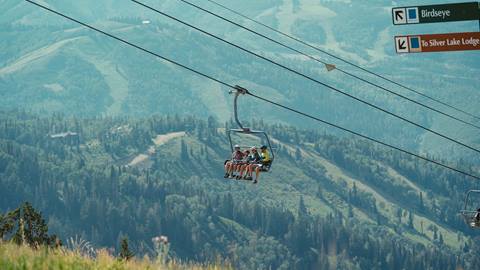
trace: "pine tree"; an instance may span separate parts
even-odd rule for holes
[[[296,161],[300,162],[302,159],[302,154],[300,149],[298,148],[296,148],[295,155],[295,157]]]
[[[44,245],[53,246],[58,242],[56,235],[48,236],[48,227],[45,221],[42,217],[40,213],[35,210],[30,203],[26,202],[21,206],[13,211],[9,212],[0,219],[0,239],[7,235],[11,235],[11,240],[19,245],[26,244],[34,248]]]
[[[348,207],[348,216],[349,218],[353,218],[354,217],[353,208],[351,204],[349,202]]]
[[[396,211],[396,215],[398,223],[401,224],[402,222],[402,216],[403,210],[401,208],[397,208]]]
[[[188,148],[186,143],[183,139],[181,142],[181,156],[180,156],[182,160],[187,160],[189,159]]]
[[[412,212],[410,210],[408,213],[408,224],[409,228],[414,229],[414,216]]]
[[[298,215],[300,216],[304,216],[308,215],[308,211],[304,202],[304,200],[303,196],[300,196],[298,211]]]
[[[121,250],[119,255],[120,259],[128,261],[129,260],[133,257],[134,257],[134,253],[129,250],[128,239],[127,237],[123,237],[121,240]]]
[[[419,206],[420,210],[423,210],[424,206],[423,198],[423,194],[424,193],[420,192],[419,197]]]

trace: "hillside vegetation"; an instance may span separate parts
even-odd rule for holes
[[[41,269],[58,270],[67,269],[90,270],[110,269],[121,270],[145,270],[149,269],[160,270],[168,270],[172,269],[179,270],[206,270],[229,269],[227,265],[217,265],[206,266],[191,264],[186,264],[178,263],[173,261],[165,265],[158,263],[147,258],[141,259],[134,259],[127,261],[119,260],[109,254],[107,250],[100,251],[95,259],[84,256],[76,252],[63,248],[58,250],[41,248],[37,250],[24,246],[20,246],[4,243],[0,243],[0,269],[11,270],[36,270]]]
[[[136,254],[151,254],[151,238],[156,235],[167,235],[171,241],[171,256],[181,259],[209,263],[223,257],[239,269],[273,268],[278,269],[330,269],[424,269],[430,267],[437,269],[476,269],[479,265],[475,255],[480,248],[474,238],[479,233],[469,229],[458,214],[465,191],[472,187],[472,180],[397,153],[378,148],[364,141],[350,138],[341,138],[284,125],[271,126],[255,121],[250,126],[268,131],[275,143],[277,157],[271,173],[261,175],[259,184],[223,179],[223,162],[230,152],[224,131],[230,124],[219,124],[212,117],[206,121],[188,117],[155,116],[147,119],[111,118],[79,119],[60,116],[42,117],[20,112],[2,113],[0,124],[0,205],[3,211],[12,209],[24,201],[29,201],[46,215],[50,229],[62,239],[79,235],[98,246],[115,248],[120,239],[127,235]],[[259,145],[260,139],[248,137],[238,142]],[[51,137],[68,131],[79,133],[78,137]],[[454,165],[474,172],[475,168],[463,163]]]

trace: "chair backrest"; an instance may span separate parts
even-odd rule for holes
[[[266,132],[258,130],[252,130],[248,128],[244,128],[240,129],[233,129],[227,130],[227,134],[229,141],[231,150],[233,153],[234,148],[234,144],[232,138],[232,133],[245,134],[253,135],[259,137],[263,137],[269,150],[271,162],[267,171],[270,171],[270,169],[273,163],[275,158],[275,154],[269,138]]]

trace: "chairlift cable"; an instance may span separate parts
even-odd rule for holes
[[[207,9],[201,7],[189,1],[185,0],[177,0],[197,9],[202,11],[236,26],[249,32],[259,36],[273,43],[283,47],[317,62],[322,64],[326,66],[331,64],[324,61],[316,57],[301,51],[295,48],[256,31],[244,26],[225,17],[211,11]],[[449,118],[470,126],[480,130],[480,126],[471,123],[452,115],[441,111],[435,108],[423,103],[391,90],[378,84],[363,78],[350,72],[338,67],[336,67],[331,70],[337,70],[342,73],[346,75],[361,81],[391,94],[406,100],[420,106]]]
[[[339,125],[326,121],[319,118],[303,112],[267,99],[248,92],[247,94],[258,99],[284,109],[314,120],[331,126],[359,137],[372,141],[379,144],[410,155],[415,157],[435,164],[454,171],[471,177],[480,181],[480,177],[460,170],[450,166],[428,158],[401,148],[392,145],[371,137],[354,131],[343,127]]]
[[[417,123],[404,117],[382,108],[374,104],[350,94],[332,86],[312,77],[302,73],[294,69],[290,68],[271,59],[254,52],[232,42],[226,40],[218,36],[175,17],[136,0],[129,0],[135,3],[168,18],[213,38],[230,45],[256,57],[264,60],[299,76],[323,86],[357,101],[399,119],[411,124],[426,131],[448,140],[478,153],[480,153],[480,150],[441,133]]]
[[[403,84],[388,78],[385,76],[373,71],[367,69],[361,66],[332,53],[320,48],[290,34],[283,32],[268,25],[241,13],[233,9],[219,3],[213,0],[206,0],[209,2],[233,13],[249,21],[253,22],[281,35],[297,42],[303,45],[313,49],[352,66],[372,75],[419,95],[430,100],[476,119],[480,121],[480,117],[473,114],[465,110],[434,97],[430,96]]]
[[[417,158],[437,165],[450,170],[480,181],[480,177],[435,160],[429,158],[409,151],[362,134],[336,124],[327,121],[295,109],[270,100],[254,94],[248,90],[248,95],[260,100],[311,119],[316,121],[336,128],[346,132],[365,139],[412,156]],[[221,80],[180,63],[144,48],[114,35],[106,32],[88,24],[80,21],[69,16],[54,10],[43,5],[30,0],[24,0],[43,9],[95,31],[146,53],[159,58],[167,62],[185,69],[189,71],[232,89],[236,89],[234,86]]]

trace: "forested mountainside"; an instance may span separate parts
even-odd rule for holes
[[[223,162],[230,152],[224,130],[232,124],[218,122],[212,117],[205,120],[192,117],[160,116],[138,119],[125,117],[80,119],[58,115],[43,116],[22,112],[1,112],[0,117],[0,209],[3,213],[27,200],[44,213],[51,231],[64,239],[78,234],[98,247],[115,247],[121,237],[128,236],[136,254],[149,254],[152,250],[150,239],[156,235],[167,235],[171,242],[171,256],[197,262],[214,261],[220,257],[241,269],[457,269],[478,269],[480,265],[477,254],[480,250],[478,232],[469,229],[458,215],[465,191],[475,186],[472,180],[391,151],[379,148],[361,140],[337,137],[312,130],[303,130],[287,125],[268,125],[261,121],[254,121],[250,126],[266,130],[271,136],[276,148],[276,159],[271,173],[261,175],[259,184],[255,185],[250,182],[223,179]],[[472,171],[479,170],[463,162],[453,165]],[[258,145],[262,142],[253,137],[246,137],[247,143]]]
[[[50,14],[22,0],[1,0],[0,34],[3,38],[0,44],[0,107],[6,109],[22,107],[42,112],[57,112],[78,116],[124,115],[146,117],[156,113],[207,116],[212,115],[222,122],[230,118],[227,89],[170,65]],[[475,154],[323,87],[149,11],[129,1],[99,1],[89,0],[76,3],[55,0],[41,1],[54,9],[96,26],[146,48],[174,59],[211,75],[248,88],[256,93],[297,108],[301,108],[322,118],[411,149],[418,149],[426,153],[446,156],[478,159]],[[410,26],[409,30],[391,25],[391,1],[366,2],[362,1],[267,1],[246,0],[221,2],[271,26],[307,41],[323,49],[420,91],[474,113],[478,105],[479,65],[474,52],[461,52],[450,54],[418,54],[414,56],[397,56],[390,38],[397,34],[437,32],[476,31],[479,24],[466,22],[444,25],[439,29],[432,26]],[[396,113],[474,145],[479,145],[475,130],[388,94],[374,87],[336,72],[327,72],[324,66],[305,58],[192,8],[178,0],[154,1],[143,1],[170,14],[324,82]],[[401,88],[364,73],[333,58],[285,39],[264,28],[246,22],[242,19],[208,2],[191,0],[198,4],[307,53],[402,94],[450,113],[456,112],[428,101]],[[256,116],[266,110],[272,112],[263,116],[265,120],[288,124],[297,123],[304,128],[309,127],[288,113],[272,109],[268,106],[252,102],[244,105],[246,117]],[[460,115],[477,124],[476,119]]]

